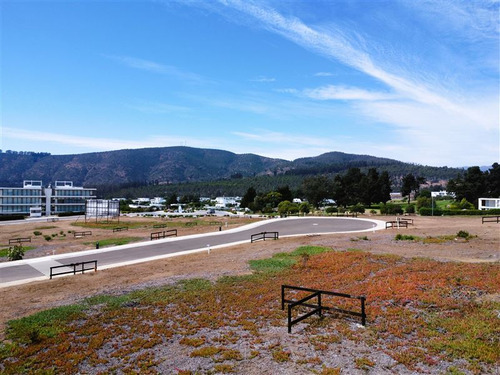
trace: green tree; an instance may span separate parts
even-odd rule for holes
[[[454,192],[456,201],[460,201],[465,198],[469,202],[473,203],[477,209],[478,199],[481,197],[490,195],[487,184],[487,179],[488,173],[483,173],[478,166],[468,168],[463,177],[459,174],[456,179],[451,179],[448,183],[447,190]]]
[[[254,200],[257,195],[257,193],[253,186],[249,187],[243,197],[240,203],[240,207],[245,208],[249,207],[254,201]]]
[[[311,208],[309,203],[307,202],[301,202],[299,206],[299,212],[305,215],[309,213]]]
[[[425,182],[425,178],[421,177],[416,177],[412,174],[411,173],[404,176],[402,182],[401,192],[403,197],[408,197],[408,204],[410,203],[411,193],[415,191],[415,197],[417,196],[419,191],[420,185],[424,183]]]
[[[277,192],[281,194],[283,200],[293,201],[293,195],[288,185],[284,185],[286,186],[281,186],[276,189]]]
[[[298,205],[287,200],[283,200],[285,201],[281,201],[278,205],[278,213],[282,216],[297,213],[299,209],[298,210]]]
[[[166,199],[166,206],[170,208],[171,206],[171,205],[179,203],[178,202],[177,193],[171,193]]]
[[[325,176],[317,176],[313,177],[309,177],[303,180],[302,186],[304,194],[310,204],[311,203],[314,207],[318,207],[321,201],[332,196],[332,184],[330,180]]]

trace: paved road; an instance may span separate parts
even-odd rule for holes
[[[205,234],[163,239],[149,242],[144,242],[95,250],[30,259],[0,264],[0,287],[4,287],[47,278],[50,273],[50,267],[79,262],[97,260],[99,269],[115,267],[190,253],[228,246],[240,243],[248,243],[252,234],[263,232],[279,232],[280,237],[333,233],[371,231],[385,228],[384,222],[366,219],[309,217],[304,218],[272,219],[248,225],[230,230]]]

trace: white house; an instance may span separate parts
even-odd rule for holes
[[[478,209],[480,210],[499,209],[500,209],[500,198],[479,198],[478,201]]]
[[[442,197],[449,196],[454,198],[455,197],[455,193],[451,192],[443,191],[435,191],[431,192],[431,197]]]
[[[239,202],[241,201],[241,197],[216,197],[216,202],[215,207],[218,208],[225,208],[229,206],[231,206],[235,207],[239,206]]]

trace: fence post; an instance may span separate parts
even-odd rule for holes
[[[321,319],[322,315],[322,306],[321,293],[319,293],[318,296],[318,300],[319,312],[318,314]]]
[[[291,320],[292,320],[291,317],[291,304],[288,304],[288,333],[291,333],[291,325],[292,327]]]
[[[361,296],[361,306],[362,320],[362,324],[364,327],[366,322],[365,305],[365,296]]]
[[[284,310],[284,304],[285,306],[284,297],[285,294],[284,289],[285,289],[283,285],[281,287],[281,309]]]

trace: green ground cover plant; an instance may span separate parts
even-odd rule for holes
[[[271,260],[254,263],[255,272],[251,275],[223,277],[215,281],[192,279],[161,287],[147,288],[117,296],[101,295],[86,299],[75,305],[59,307],[8,323],[7,338],[0,346],[0,372],[10,374],[27,372],[38,373],[73,373],[99,367],[102,372],[145,373],[196,373],[197,368],[188,366],[189,359],[203,360],[206,365],[205,372],[237,372],[241,363],[252,360],[282,366],[301,366],[305,373],[340,373],[338,367],[323,365],[336,352],[351,343],[370,348],[370,352],[361,352],[352,356],[352,367],[376,372],[381,369],[374,356],[379,353],[390,356],[396,365],[404,366],[408,371],[433,373],[437,371],[436,365],[444,363],[456,373],[494,373],[500,362],[500,301],[486,297],[500,294],[500,273],[498,264],[472,264],[436,261],[420,258],[407,259],[396,256],[375,255],[360,251],[337,251],[324,247],[301,247],[291,253],[275,255]],[[326,313],[323,319],[313,316],[305,320],[304,326],[285,339],[275,339],[269,332],[286,331],[286,313],[280,309],[280,287],[282,283],[367,296],[367,327],[359,330],[356,319]],[[171,345],[183,348],[185,367],[167,367],[170,359],[161,354]],[[325,299],[324,303],[351,310],[358,308],[359,301],[340,299]],[[297,300],[306,294],[299,292],[290,296]],[[307,347],[299,351],[297,342]]]

